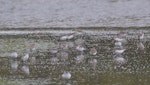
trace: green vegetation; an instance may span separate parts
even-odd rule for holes
[[[17,82],[9,80],[1,79],[0,80],[0,85],[19,85]]]
[[[0,39],[0,49],[1,47],[0,51],[1,57],[6,56],[10,53],[15,52],[19,53],[19,55],[23,55],[22,54],[27,52],[32,46],[33,44],[36,46],[33,46],[37,49],[41,50],[45,50],[49,49],[56,44],[54,44],[54,43],[49,40],[35,39],[18,38],[14,39],[16,38],[9,38],[7,39]]]

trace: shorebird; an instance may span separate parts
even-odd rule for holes
[[[29,58],[29,53],[26,53],[22,58],[21,57],[22,61],[27,61]]]
[[[123,42],[125,40],[122,38],[116,37],[113,39],[117,42]]]
[[[62,75],[63,80],[64,79],[68,79],[67,80],[71,78],[71,73],[67,71],[65,71]]]
[[[74,38],[74,33],[69,33],[71,34],[67,34],[60,37],[60,40],[69,40]]]
[[[126,49],[121,48],[117,48],[115,51],[116,54],[122,54]]]
[[[97,51],[95,47],[91,48],[89,53],[92,55],[96,55],[97,53]]]
[[[61,40],[67,40],[68,39],[68,35],[63,35],[65,36],[61,36],[60,39]]]
[[[144,33],[141,32],[138,34],[138,38],[140,41],[143,40],[144,37]]]
[[[72,34],[69,34],[67,39],[69,40],[74,38],[74,33],[70,33]]]
[[[21,59],[23,60],[21,61],[25,61],[24,62],[28,60],[30,56],[29,55],[31,52],[36,50],[35,45],[35,43],[31,44],[29,44],[26,50],[26,52],[24,56],[23,55]]]
[[[16,52],[14,52],[9,55],[11,56],[9,57],[16,58],[18,57],[18,53]]]

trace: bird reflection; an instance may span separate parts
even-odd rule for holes
[[[125,37],[127,34],[125,32],[121,32],[117,34],[118,35],[114,37],[115,43],[115,45],[122,46],[122,44],[126,44],[127,43],[127,39],[126,41]]]
[[[145,53],[145,47],[142,41],[144,38],[144,33],[140,32],[138,35],[139,42],[138,40],[137,45],[137,50],[143,53]]]
[[[36,64],[36,57],[31,57],[30,60],[30,64]]]
[[[51,60],[51,64],[53,64],[53,65],[58,63],[59,59],[57,57],[53,57],[49,60]]]
[[[98,62],[97,63],[97,59],[92,59],[91,61],[90,59],[90,63],[91,65],[93,70],[95,70]]]
[[[75,59],[77,64],[82,63],[84,61],[85,57],[85,56],[81,54],[81,55],[76,56],[76,58]]]
[[[18,61],[11,61],[11,67],[12,71],[17,71],[18,69],[19,64]]]
[[[115,46],[122,47],[122,42],[117,41],[116,43],[115,41]]]
[[[84,41],[84,40],[80,38],[81,39],[78,39],[74,41],[76,45],[83,45]]]
[[[64,61],[68,60],[69,55],[68,52],[64,51],[62,51],[58,53],[57,56],[60,57],[61,60]]]
[[[82,52],[87,49],[85,48],[81,45],[77,45],[79,46],[76,46],[76,50],[78,50],[78,51]]]
[[[119,65],[125,64],[127,61],[126,59],[120,56],[119,56],[115,58],[114,59],[115,63]]]
[[[143,40],[144,37],[144,33],[141,32],[138,34],[138,38],[140,41]]]
[[[124,53],[126,49],[125,49],[121,47],[122,48],[116,48],[115,50],[115,54],[120,54]]]
[[[21,70],[24,74],[29,75],[30,73],[29,66],[22,66]]]

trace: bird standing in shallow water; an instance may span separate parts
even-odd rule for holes
[[[11,56],[9,57],[16,58],[18,57],[18,53],[16,52],[14,52],[9,55]]]
[[[68,79],[67,80],[71,78],[71,73],[67,71],[65,71],[62,75],[63,80],[64,79]]]
[[[122,43],[125,44],[127,43],[127,40],[124,38],[127,34],[123,32],[119,32],[121,33],[118,33],[116,37],[114,37],[114,39],[116,43],[116,45],[120,45],[118,44],[122,45]]]
[[[140,32],[138,35],[139,42],[137,44],[137,50],[139,50],[144,53],[145,53],[145,47],[143,43],[142,42],[142,41],[144,37],[144,33]]]
[[[69,33],[71,34],[67,34],[60,37],[60,40],[69,40],[73,38],[74,38],[74,33]]]
[[[21,57],[22,61],[27,61],[29,58],[29,53],[26,53],[22,58]]]
[[[140,32],[138,35],[138,39],[141,40],[144,38],[144,33]]]
[[[97,53],[97,51],[95,47],[94,47],[90,49],[90,54],[92,55],[96,55]]]
[[[137,49],[142,50],[146,49],[145,48],[145,47],[142,42],[139,42],[137,45]]]
[[[115,50],[115,53],[117,54],[121,54],[127,49],[119,48]]]

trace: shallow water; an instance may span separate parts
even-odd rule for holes
[[[0,44],[1,49],[0,50],[0,67],[1,65],[0,74],[0,84],[29,85],[149,85],[150,81],[150,52],[149,54],[150,47],[149,34],[150,30],[136,30],[138,31],[125,30],[128,34],[123,38],[128,41],[122,46],[127,50],[119,55],[114,52],[117,46],[115,46],[115,40],[112,38],[117,35],[120,31],[114,30],[107,31],[103,30],[96,31],[83,31],[83,33],[76,35],[71,39],[65,40],[60,40],[61,35],[65,35],[61,30],[59,35],[51,33],[46,35],[40,34],[34,34],[22,35],[24,34],[16,35],[1,35]],[[67,80],[62,78],[63,71],[68,71],[72,74],[71,79]],[[137,35],[140,32],[144,32],[146,37],[141,41],[138,40]],[[23,62],[21,57],[25,55],[25,53],[29,53],[30,57],[27,61]],[[85,49],[83,52],[77,51],[76,46],[80,43]],[[144,50],[140,50],[136,44],[140,42],[145,46]],[[95,55],[90,54],[90,49],[94,47],[97,51],[97,54]],[[14,52],[18,52],[18,58],[13,58],[9,55]],[[94,59],[98,60],[97,61],[95,69],[90,61]],[[115,61],[115,58],[119,57],[125,59],[125,61]],[[77,56],[81,56],[82,54],[83,58],[79,58],[80,61],[77,61]],[[82,38],[83,42],[77,41],[77,40]]]
[[[45,27],[43,28],[60,27],[68,27],[66,28],[75,27],[89,27],[94,26],[100,27],[104,26],[109,27],[113,27],[117,26],[122,27],[139,26],[137,27],[145,26],[149,26],[150,22],[150,11],[147,9],[150,9],[150,1],[148,0],[91,0],[93,1],[87,0],[42,0],[44,1],[38,0],[34,1],[28,0],[24,1],[16,0],[11,1],[9,0],[0,0],[0,8],[1,6],[0,13],[0,19],[1,17],[0,23],[0,27],[3,28],[25,28],[23,27],[31,28],[29,27],[35,28],[39,27],[37,28]]]

